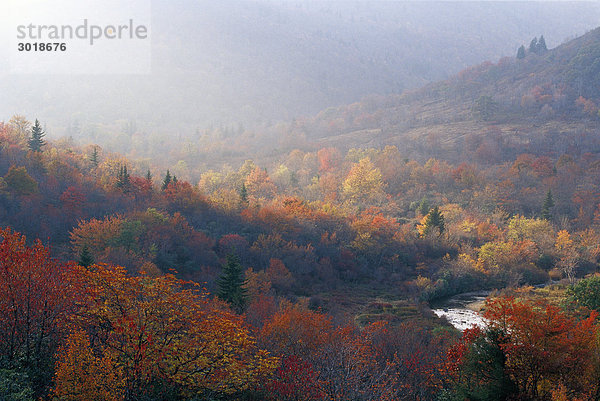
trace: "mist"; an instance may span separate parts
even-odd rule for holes
[[[371,94],[396,94],[452,75],[470,65],[514,55],[521,44],[527,45],[534,36],[544,35],[549,48],[592,29],[600,16],[600,4],[593,2],[437,2],[281,1],[187,1],[175,2],[155,0],[152,4],[152,73],[144,75],[111,75],[7,74],[6,59],[0,64],[1,116],[7,120],[16,113],[44,121],[50,137],[71,136],[77,140],[110,144],[105,134],[118,134],[126,126],[147,134],[189,137],[199,130],[222,126],[254,128],[314,114],[326,108],[355,102]]]

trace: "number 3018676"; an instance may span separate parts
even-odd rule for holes
[[[40,52],[47,51],[66,51],[66,43],[49,43],[51,42],[46,43],[44,42],[24,43],[20,42],[22,43],[18,43],[18,51],[42,51]]]

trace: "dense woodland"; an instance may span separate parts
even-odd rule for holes
[[[600,304],[600,234],[599,45],[600,30],[549,51],[536,39],[516,57],[472,68],[451,79],[404,95],[368,99],[255,135],[241,129],[238,136],[217,129],[188,144],[168,143],[167,151],[188,153],[174,167],[123,156],[94,145],[79,146],[68,140],[47,141],[42,123],[16,115],[0,126],[0,395],[9,400],[210,400],[214,399],[341,400],[597,400],[600,396],[600,368],[597,311]],[[460,333],[432,314],[427,303],[450,295],[481,289],[498,289],[483,310],[489,326]],[[279,138],[267,154],[247,144]],[[257,155],[255,160],[239,160],[236,152]],[[532,286],[554,280],[558,283],[537,291]],[[213,164],[220,154],[227,165]]]

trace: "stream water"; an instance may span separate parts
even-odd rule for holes
[[[485,327],[485,322],[478,312],[490,291],[480,291],[478,292],[464,293],[433,303],[431,307],[434,313],[439,317],[445,317],[452,326],[462,331],[475,325],[481,327]]]

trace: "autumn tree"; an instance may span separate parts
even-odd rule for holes
[[[268,199],[272,197],[276,194],[276,187],[265,170],[256,166],[246,178],[244,185],[246,189],[248,194],[258,199]]]
[[[81,189],[74,186],[69,186],[61,195],[59,199],[64,207],[65,212],[65,216],[72,219],[76,219],[81,217],[83,213],[83,208],[85,204],[87,199],[85,193]]]
[[[347,200],[353,203],[358,203],[375,201],[380,200],[384,193],[383,191],[385,186],[380,170],[372,163],[369,157],[365,157],[353,165],[342,185],[343,193]]]
[[[173,397],[233,396],[254,387],[277,367],[277,360],[258,348],[248,329],[239,317],[229,312],[194,286],[168,275],[152,278],[145,275],[129,277],[123,268],[94,265],[88,268],[80,268],[78,275],[88,290],[78,312],[71,316],[70,323],[74,333],[58,355],[55,392],[62,394],[92,390],[95,385],[100,394],[108,392],[106,399],[137,400],[173,393]]]
[[[484,316],[489,322],[489,330],[496,330],[503,334],[499,341],[499,345],[506,358],[505,369],[516,386],[520,395],[529,399],[548,399],[552,388],[556,388],[561,384],[568,388],[573,397],[591,395],[596,391],[597,366],[594,361],[597,330],[595,323],[597,314],[593,313],[588,319],[578,320],[546,302],[518,301],[512,298],[499,298],[487,302]]]
[[[30,150],[34,152],[41,152],[43,147],[47,144],[43,138],[46,134],[40,125],[39,121],[36,119],[31,131],[31,135],[28,141],[28,145]]]
[[[78,330],[71,333],[59,350],[57,354],[59,358],[54,379],[56,384],[52,391],[52,396],[61,401],[79,401],[83,400],[98,401],[120,401],[125,399],[125,384],[122,367],[112,357],[110,352],[98,357],[92,348],[86,332]]]
[[[281,401],[312,401],[323,400],[325,396],[320,387],[323,384],[319,381],[318,374],[314,369],[312,365],[295,355],[283,358],[281,365],[276,371],[273,377],[269,379],[265,386],[269,399]]]
[[[51,380],[53,358],[61,339],[66,318],[75,311],[77,303],[85,291],[78,284],[78,278],[73,264],[63,264],[51,258],[49,249],[38,240],[28,247],[25,237],[9,229],[0,229],[0,363],[3,367],[16,369],[27,374],[37,397],[42,396]]]
[[[217,296],[221,299],[229,303],[234,309],[240,313],[245,309],[247,302],[247,291],[245,287],[245,281],[242,267],[239,258],[233,254],[229,254],[226,259],[226,263],[223,267],[223,272],[217,282],[218,289],[217,292]]]
[[[36,180],[29,175],[25,167],[21,167],[11,166],[7,173],[4,177],[4,181],[6,185],[9,190],[13,191],[19,195],[29,195],[38,192],[38,184]]]
[[[560,259],[557,264],[563,271],[569,280],[572,285],[575,279],[575,270],[577,266],[579,257],[577,250],[570,234],[565,230],[560,230],[557,234],[555,245],[556,251]]]
[[[307,391],[319,391],[324,395],[321,399],[340,400],[378,400],[393,399],[393,377],[386,374],[390,365],[383,363],[378,365],[373,344],[373,334],[381,329],[381,325],[368,326],[360,333],[349,326],[335,326],[329,316],[316,312],[307,310],[297,305],[290,305],[271,317],[262,328],[260,338],[267,347],[283,357],[283,361],[290,360],[297,360],[300,375],[306,375],[310,382],[303,383]],[[288,379],[279,383],[281,388],[297,392],[298,385]],[[317,375],[308,374],[312,369]]]
[[[23,146],[27,145],[28,139],[30,134],[31,124],[24,116],[20,115],[15,115],[10,118],[8,126],[14,134],[18,143]]]

